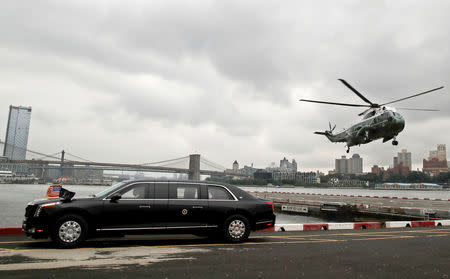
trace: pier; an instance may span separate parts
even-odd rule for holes
[[[417,198],[382,196],[345,195],[327,194],[301,193],[277,192],[262,192],[254,191],[251,193],[261,198],[272,200],[277,208],[282,211],[304,214],[334,216],[338,216],[341,218],[350,217],[395,220],[409,219],[416,220],[443,219],[450,219],[450,200],[425,198],[421,199]]]

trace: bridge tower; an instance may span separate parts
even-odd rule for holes
[[[63,177],[64,163],[65,157],[64,159],[65,155],[65,151],[63,150],[62,149],[61,156],[60,171],[60,177]]]
[[[188,179],[191,180],[200,180],[200,154],[192,154],[190,155],[189,156],[189,168]]]

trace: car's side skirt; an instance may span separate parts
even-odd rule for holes
[[[202,226],[188,226],[168,227],[143,227],[123,228],[100,228],[95,231],[127,231],[146,230],[162,230],[181,229],[193,229],[212,228],[216,228],[219,226],[215,225],[206,225]]]

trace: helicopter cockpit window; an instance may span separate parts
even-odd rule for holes
[[[375,115],[377,113],[373,110],[369,112],[364,116],[364,120],[365,119],[369,118]]]

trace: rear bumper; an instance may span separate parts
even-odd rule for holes
[[[274,214],[272,217],[273,218],[261,220],[256,221],[254,227],[251,229],[254,230],[259,230],[274,227],[275,223],[276,217]]]

